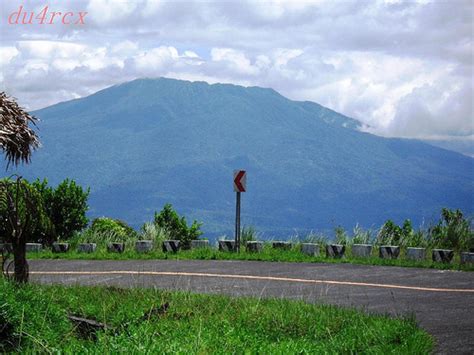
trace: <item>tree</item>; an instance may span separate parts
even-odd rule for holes
[[[180,240],[182,243],[184,248],[189,248],[190,246],[191,240],[197,240],[202,233],[200,229],[202,224],[194,220],[190,227],[188,226],[186,220],[184,216],[180,217],[176,211],[173,208],[171,204],[165,204],[164,208],[158,213],[155,212],[154,220],[154,224],[159,227],[165,229],[169,234],[171,239]]]
[[[434,246],[440,248],[445,248],[457,250],[465,250],[474,251],[474,233],[471,227],[471,221],[465,218],[461,210],[457,209],[455,210],[451,210],[447,208],[443,208],[441,214],[441,218],[438,223],[438,224],[432,227],[429,232]]]
[[[0,186],[0,207],[7,212],[0,222],[1,228],[11,238],[14,260],[14,277],[17,282],[27,282],[28,278],[28,264],[26,258],[26,241],[32,237],[36,230],[42,230],[47,231],[51,229],[51,223],[44,209],[40,193],[31,185],[20,177],[14,179],[9,178],[1,181]]]
[[[18,177],[14,183],[9,179],[1,182],[0,193],[0,200],[4,203],[8,204],[10,232],[8,236],[12,242],[14,259],[15,280],[19,282],[27,282],[28,278],[28,265],[26,259],[26,243],[24,231],[32,219],[39,210],[38,202],[35,194],[27,185],[23,183],[21,177]],[[19,106],[14,99],[8,97],[5,92],[0,92],[0,150],[4,152],[7,162],[7,169],[12,164],[16,166],[21,162],[26,163],[30,163],[32,152],[40,146],[40,142],[36,133],[29,125],[36,126],[37,119]]]
[[[55,241],[59,237],[62,239],[70,239],[75,232],[81,230],[88,224],[88,220],[86,216],[86,212],[88,208],[87,202],[90,190],[89,188],[84,189],[73,180],[66,179],[55,188],[48,186],[48,182],[45,178],[42,182],[38,179],[31,184],[40,192],[45,210],[50,219],[54,229],[53,233],[47,234],[43,231],[39,231],[38,235],[43,237],[42,242],[49,244]]]

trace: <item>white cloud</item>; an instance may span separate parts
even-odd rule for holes
[[[23,56],[27,57],[36,58],[41,58],[46,62],[52,58],[67,58],[76,57],[82,54],[86,46],[81,44],[75,43],[55,41],[42,40],[32,41],[27,40],[25,41],[21,40],[17,42],[19,49]]]
[[[133,54],[139,50],[139,46],[137,42],[133,42],[129,40],[125,40],[113,45],[112,44],[111,52],[115,54],[128,55],[129,55]]]
[[[257,75],[259,71],[257,67],[251,64],[250,60],[247,58],[243,52],[229,48],[212,48],[211,53],[211,57],[213,61],[218,62],[224,62],[228,66],[229,70],[234,71],[240,74],[251,75]]]
[[[36,108],[96,91],[112,84],[145,76],[167,76],[185,79],[271,87],[293,99],[315,101],[367,123],[371,132],[389,136],[434,137],[472,134],[473,20],[473,3],[469,1],[443,2],[374,1],[346,2],[323,1],[171,2],[152,0],[65,0],[58,4],[53,2],[50,6],[89,12],[86,26],[79,28],[52,26],[44,28],[21,26],[0,26],[2,40],[0,84],[28,107]],[[15,10],[18,6],[8,1],[2,8],[6,14]],[[33,0],[25,0],[24,8],[35,9],[41,4]]]
[[[15,58],[19,53],[19,51],[14,47],[0,47],[0,67],[2,67],[9,64],[13,58]]]
[[[88,14],[91,20],[98,24],[104,25],[105,24],[117,22],[125,18],[133,16],[135,11],[143,5],[143,1],[137,0],[138,1],[108,0],[90,0],[87,8]]]
[[[163,68],[168,64],[178,59],[179,55],[177,49],[173,47],[160,46],[160,47],[151,49],[151,50],[142,52],[133,58],[136,68],[144,73],[152,73]]]
[[[471,81],[460,82],[456,81],[444,80],[416,88],[410,93],[400,99],[397,106],[396,115],[387,128],[391,135],[400,136],[413,136],[421,138],[435,138],[441,136],[459,135],[460,136],[472,136],[474,132],[472,97],[473,90]]]

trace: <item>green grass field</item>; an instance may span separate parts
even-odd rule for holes
[[[254,253],[243,251],[239,253],[221,252],[213,248],[182,251],[175,253],[164,253],[158,248],[148,253],[138,253],[134,250],[133,245],[128,245],[124,253],[120,254],[107,252],[105,245],[98,245],[97,251],[90,254],[80,253],[76,252],[74,248],[69,252],[61,254],[55,254],[48,250],[37,253],[29,253],[27,258],[34,259],[73,259],[96,260],[104,259],[113,260],[140,259],[154,259],[161,260],[165,259],[182,260],[245,260],[290,262],[331,263],[349,263],[369,265],[376,265],[429,268],[461,270],[466,271],[474,271],[474,265],[470,264],[461,265],[459,262],[459,255],[456,255],[453,262],[448,264],[440,263],[435,263],[428,259],[420,262],[407,260],[404,257],[404,252],[400,255],[399,259],[392,260],[382,259],[376,256],[376,250],[370,258],[358,258],[352,257],[349,250],[343,259],[339,259],[325,258],[323,251],[321,256],[315,257],[308,256],[301,253],[297,246],[289,250],[272,249],[270,245],[266,245],[262,253]]]
[[[386,316],[374,316],[355,310],[276,299],[234,298],[225,296],[205,295],[147,289],[126,289],[95,287],[73,287],[29,285],[17,286],[0,278],[0,352],[45,353],[161,353],[200,354],[213,353],[320,354],[324,353],[405,354],[429,354],[433,348],[433,339],[410,319],[393,319]],[[68,314],[88,318],[107,324],[108,328],[85,336],[67,319]]]

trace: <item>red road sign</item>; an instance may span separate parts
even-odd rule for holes
[[[234,191],[237,192],[245,192],[246,190],[246,171],[242,170],[235,170],[234,173]]]

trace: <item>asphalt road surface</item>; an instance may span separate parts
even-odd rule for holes
[[[188,261],[158,260],[96,261],[66,260],[32,260],[30,264],[31,278],[34,282],[91,285],[106,285],[124,287],[152,287],[185,290],[201,293],[219,293],[238,296],[277,297],[303,300],[315,303],[327,303],[345,306],[351,306],[371,312],[386,313],[396,316],[414,314],[420,326],[434,336],[437,342],[436,352],[443,354],[474,354],[474,272],[466,272],[426,269],[339,264],[326,264],[240,261]]]

